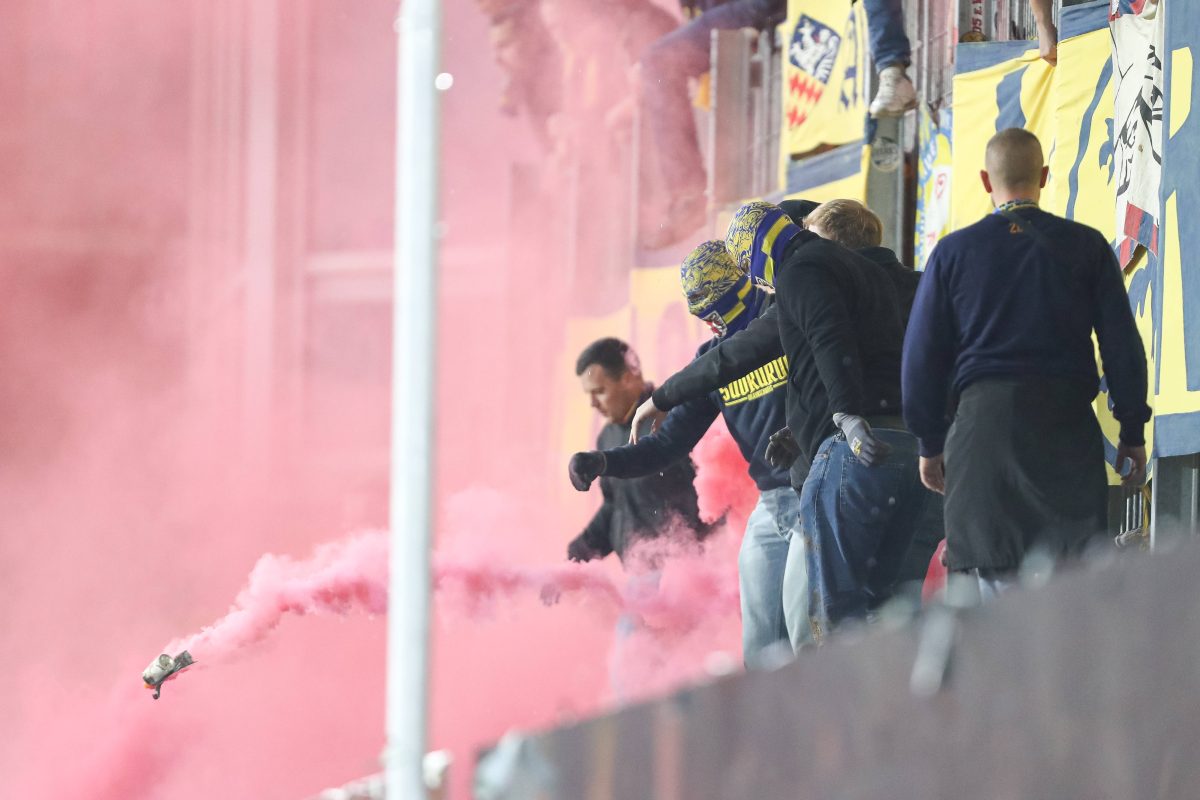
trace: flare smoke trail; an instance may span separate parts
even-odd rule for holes
[[[289,614],[381,614],[387,611],[388,534],[384,531],[365,531],[317,547],[309,558],[300,560],[268,553],[260,558],[227,614],[194,635],[171,642],[163,652],[174,653],[187,649],[203,664],[217,663],[265,639]],[[609,611],[635,613],[648,619],[658,629],[688,630],[709,616],[737,610],[736,582],[730,582],[727,569],[698,553],[676,554],[664,570],[664,578],[658,593],[625,592],[595,564],[521,567],[435,557],[434,585],[437,592],[455,591],[468,613],[474,617],[494,599],[510,598],[526,591],[552,604],[564,596],[579,595]]]
[[[230,611],[223,617],[193,636],[171,643],[164,652],[173,654],[186,648],[200,661],[220,660],[265,638],[288,614],[351,613],[381,614],[386,611],[388,544],[386,532],[368,531],[318,546],[310,558],[298,561],[288,557],[269,554],[262,556],[251,571],[246,587],[239,592]]]

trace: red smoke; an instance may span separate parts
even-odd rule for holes
[[[9,597],[0,621],[0,797],[186,800],[214,797],[302,797],[378,770],[383,738],[385,653],[380,535],[337,536],[385,525],[395,91],[395,2],[181,5],[128,0],[72,6],[12,0],[0,31],[0,180],[0,284],[7,302],[0,325],[0,494],[6,523],[0,535],[0,573]],[[669,561],[655,595],[632,593],[616,561],[582,567],[562,563],[566,543],[583,525],[599,498],[566,493],[559,429],[564,405],[587,401],[562,389],[566,319],[610,314],[627,299],[627,256],[603,272],[565,266],[562,176],[522,121],[499,118],[486,23],[472,3],[447,4],[445,69],[457,79],[445,98],[437,453],[439,590],[434,628],[431,745],[455,750],[456,798],[465,798],[475,748],[515,726],[541,726],[609,703],[613,660],[630,697],[696,676],[713,650],[737,655],[736,550],[745,510],[744,468],[723,448],[714,477],[697,452],[707,509],[733,505],[727,533],[711,538],[706,554]],[[190,643],[199,662],[152,701],[138,677],[161,644],[220,620]],[[608,152],[582,148],[582,180],[609,169]],[[613,657],[614,627],[623,613],[644,623]],[[592,207],[595,220],[623,219],[627,196],[606,191],[622,208]],[[678,364],[696,345],[680,335]],[[595,229],[584,248],[608,243]]]
[[[697,471],[695,485],[698,495],[701,518],[708,522],[724,517],[735,530],[743,531],[747,519],[758,499],[758,489],[748,475],[746,461],[721,418],[712,427],[709,433],[695,448],[692,455]]]

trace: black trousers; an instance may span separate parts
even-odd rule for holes
[[[1106,476],[1102,435],[1091,404],[1094,394],[1076,382],[1052,377],[1031,376],[1019,378],[983,379],[963,389],[945,447],[946,492],[945,509],[948,567],[953,570],[979,569],[1001,571],[1017,570],[1028,551],[1038,547],[1057,560],[1078,555],[1093,539],[1106,533]]]

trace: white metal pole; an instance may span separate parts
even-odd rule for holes
[[[387,800],[418,800],[425,795],[421,764],[426,747],[432,527],[435,366],[439,108],[435,79],[439,67],[441,0],[403,0],[399,20],[398,97],[393,306],[392,411],[390,475],[390,576],[388,622],[385,775]]]

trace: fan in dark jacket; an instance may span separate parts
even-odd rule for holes
[[[682,459],[652,474],[630,479],[600,478],[603,503],[586,527],[568,546],[568,558],[574,561],[586,561],[615,552],[625,565],[634,543],[677,529],[700,537],[709,530],[699,519],[697,499],[693,485],[695,473],[690,459]],[[604,338],[590,344],[577,358],[576,373],[595,410],[609,420],[596,439],[600,451],[616,448],[629,442],[633,410],[651,394],[653,386],[644,380],[637,357],[628,344],[616,338]]]

